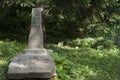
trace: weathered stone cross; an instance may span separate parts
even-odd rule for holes
[[[41,13],[40,8],[35,8],[32,10],[32,14],[31,25],[31,29],[30,33],[29,38],[28,48],[37,48],[42,49],[43,47],[43,36],[42,23]]]
[[[20,53],[12,59],[9,65],[8,70],[8,79],[19,79],[34,78],[46,79],[44,80],[49,79],[54,76],[55,76],[56,72],[55,68],[55,64],[53,58],[48,54],[52,53],[52,50],[47,50],[43,48],[43,38],[42,23],[41,12],[40,8],[33,8],[32,11],[31,28],[30,34],[29,36],[28,49],[25,50],[25,52]]]

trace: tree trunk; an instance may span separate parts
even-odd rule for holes
[[[46,39],[45,30],[45,6],[43,2],[40,7],[41,8],[42,18],[42,23],[43,35],[44,44],[43,44],[45,48]]]

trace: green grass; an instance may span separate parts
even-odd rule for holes
[[[7,70],[10,59],[14,57],[15,55],[21,51],[23,51],[25,48],[25,44],[19,43],[21,42],[13,41],[5,40],[7,41],[0,41],[0,80],[8,80],[6,78]]]
[[[72,48],[67,46],[65,47],[59,48],[56,46],[52,46],[54,45],[50,46],[55,52],[53,55],[54,59],[55,57],[56,65],[60,65],[58,66],[57,67],[57,71],[59,79],[60,80],[120,80],[120,53],[119,49],[115,48],[110,49],[106,49],[98,50],[87,47],[79,48],[75,49],[77,48]]]
[[[54,58],[56,63],[57,71],[58,76],[59,80],[120,80],[120,50],[118,48],[104,49],[95,49],[88,47],[84,47],[76,48],[67,46],[61,47],[56,47],[58,46],[51,44],[53,45],[47,45],[47,48],[54,50],[54,53],[52,55]],[[6,40],[8,41],[0,41],[0,80],[7,80],[6,77],[7,70],[10,59],[20,52],[24,50],[26,46],[26,44],[18,42],[19,41],[10,41]]]

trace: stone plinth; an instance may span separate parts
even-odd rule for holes
[[[8,75],[8,79],[18,79],[33,78],[50,78],[54,76],[55,74],[55,64],[53,58],[49,55],[52,51],[51,50],[41,49],[28,49],[24,52],[19,54],[11,60],[11,63],[9,65]]]
[[[49,79],[56,74],[55,64],[53,58],[48,54],[52,53],[52,50],[47,50],[42,47],[44,47],[43,44],[44,43],[43,38],[42,22],[41,13],[41,9],[39,8],[33,8],[32,11],[31,28],[29,38],[28,44],[28,48],[25,52],[21,53],[20,53],[15,57],[12,59],[9,65],[8,70],[8,79],[21,79],[32,78],[32,79],[36,78]]]

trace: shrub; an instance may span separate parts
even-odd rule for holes
[[[86,38],[82,39],[78,38],[74,40],[66,42],[68,43],[66,44],[72,47],[89,47],[97,49],[101,49],[102,47],[102,49],[107,48],[108,49],[112,47],[115,47],[114,42],[113,40],[101,37],[98,37],[94,38]]]

